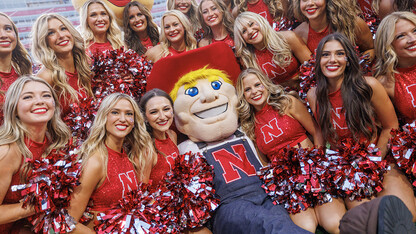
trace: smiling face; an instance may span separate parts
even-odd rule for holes
[[[248,103],[254,107],[256,111],[260,111],[264,106],[266,104],[269,93],[259,79],[255,74],[249,73],[248,75],[243,78],[243,82],[244,97],[247,101]]]
[[[169,129],[173,121],[173,108],[170,102],[167,98],[160,96],[155,96],[148,100],[145,107],[145,115],[148,122],[152,129],[154,136],[159,139],[164,139],[165,134]]]
[[[112,138],[112,141],[115,142],[122,140],[130,133],[134,125],[134,112],[133,108],[131,104],[128,100],[124,99],[120,99],[114,106],[107,115],[106,129],[107,133],[107,138]]]
[[[324,0],[300,0],[300,9],[302,13],[308,20],[312,20],[317,18],[321,16],[326,14],[326,1]]]
[[[94,35],[102,34],[106,33],[109,27],[110,21],[110,19],[108,14],[105,8],[101,4],[97,3],[93,3],[89,5],[87,15],[87,23],[89,27],[92,31]]]
[[[167,40],[173,44],[180,43],[184,41],[185,35],[184,27],[177,17],[172,15],[167,15],[163,20],[163,24],[164,32],[166,36]]]
[[[175,0],[175,8],[173,8],[182,12],[182,13],[186,15],[189,11],[191,8],[191,0]]]
[[[261,32],[260,25],[252,20],[247,20],[249,21],[245,24],[244,24],[241,30],[241,35],[244,41],[248,44],[254,45],[253,46],[258,49],[264,47],[263,36]]]
[[[132,29],[132,30],[136,32],[136,33],[145,32],[147,27],[147,20],[145,16],[140,10],[137,6],[133,6],[128,9],[129,25]]]
[[[320,66],[323,74],[329,79],[341,79],[344,77],[344,73],[347,63],[347,59],[345,50],[341,44],[341,43],[335,40],[331,40],[326,43],[323,48],[321,55]]]
[[[201,5],[201,10],[204,21],[207,26],[211,27],[215,26],[223,24],[222,23],[223,18],[223,14],[224,13],[220,12],[220,8],[211,1],[207,0],[209,1],[204,1]]]
[[[394,39],[392,43],[392,46],[398,57],[399,61],[399,66],[405,67],[410,66],[416,64],[416,25],[409,21],[403,19],[399,19],[396,24],[395,27]]]
[[[11,22],[4,16],[0,15],[0,52],[1,54],[5,53],[7,54],[11,54],[14,49],[16,48],[17,42],[16,32],[14,30],[12,22]]]
[[[55,18],[53,18],[48,21],[48,26],[47,43],[50,48],[58,55],[68,53],[72,53],[72,50],[74,46],[74,39],[73,37],[66,26],[59,20]]]
[[[234,86],[226,82],[219,76],[212,79],[202,79],[198,80],[195,86],[186,88],[184,86],[180,87],[177,93],[177,97],[174,103],[175,117],[175,122],[178,130],[187,135],[193,142],[210,142],[226,138],[235,132],[238,126],[238,118],[236,109],[237,103],[237,97]]]
[[[30,126],[42,124],[47,124],[49,120],[51,120],[54,114],[55,110],[55,102],[51,91],[47,85],[38,82],[30,81],[25,84],[20,95],[17,106],[17,115],[22,123],[23,125]]]

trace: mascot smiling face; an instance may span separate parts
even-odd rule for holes
[[[238,129],[238,117],[236,109],[237,103],[237,97],[235,89],[228,77],[224,72],[216,69],[211,69],[203,68],[189,73],[179,79],[171,93],[171,97],[174,99],[175,124],[179,131],[185,134],[194,142],[211,142],[223,139],[233,134]]]
[[[115,14],[117,22],[121,27],[122,25],[122,21],[123,15],[122,15],[124,8],[129,2],[133,1],[137,1],[144,5],[145,6],[151,11],[154,1],[155,0],[102,0],[113,12]],[[72,3],[75,9],[79,12],[80,9],[87,0],[72,0]]]

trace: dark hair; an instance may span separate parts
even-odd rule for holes
[[[157,25],[153,22],[152,16],[149,10],[145,6],[140,3],[136,1],[133,1],[128,3],[125,7],[123,11],[123,30],[125,34],[124,36],[124,40],[127,47],[136,51],[139,55],[143,55],[147,50],[142,44],[139,37],[135,31],[130,27],[129,22],[129,9],[134,6],[138,7],[141,13],[146,17],[147,25],[147,34],[152,42],[153,46],[157,45],[159,42],[159,33]]]
[[[416,3],[415,0],[394,0],[394,10],[397,11],[414,11],[415,9],[415,7],[414,7]]]
[[[368,85],[362,73],[359,63],[359,59],[353,46],[347,37],[340,33],[335,33],[327,36],[321,40],[317,48],[315,68],[315,72],[317,83],[316,94],[317,100],[318,122],[322,130],[322,133],[325,140],[336,139],[337,141],[338,137],[331,122],[331,104],[329,100],[328,81],[322,71],[320,64],[323,48],[326,43],[330,41],[337,41],[341,44],[345,51],[348,63],[344,72],[344,78],[342,82],[341,89],[343,104],[343,112],[346,116],[346,123],[353,136],[354,140],[358,140],[363,135],[369,142],[372,138],[376,129],[373,118],[374,114],[371,104],[371,99],[373,92],[372,88]]]
[[[169,100],[170,103],[173,109],[173,101],[169,94],[162,90],[157,88],[155,88],[151,90],[146,92],[141,98],[139,104],[139,106],[146,119],[146,117],[145,112],[146,114],[146,105],[150,99],[151,99],[154,97],[164,97]],[[153,130],[146,120],[146,127],[148,132],[153,136],[152,132]]]

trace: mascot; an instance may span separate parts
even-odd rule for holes
[[[214,168],[214,186],[216,193],[220,198],[220,205],[217,209],[213,222],[213,233],[309,233],[293,223],[285,209],[272,203],[261,186],[261,182],[256,173],[262,166],[253,144],[243,132],[238,129],[237,100],[236,91],[231,81],[237,78],[228,74],[235,74],[234,68],[238,67],[231,49],[224,43],[216,43],[194,50],[182,55],[168,57],[159,61],[155,64],[149,79],[149,83],[155,83],[159,80],[165,83],[176,83],[170,93],[174,101],[175,123],[178,130],[190,138],[179,145],[179,153],[194,152],[200,152]],[[160,61],[164,63],[161,73],[167,70],[177,74],[185,74],[180,76],[159,76],[158,67]],[[191,61],[197,61],[201,65],[203,60],[206,66],[195,66],[192,70],[188,70],[191,65],[183,63],[183,59]],[[217,59],[209,60],[210,54],[216,54]],[[223,70],[216,69],[223,66]],[[169,85],[164,86],[169,90]]]
[[[123,12],[124,8],[129,2],[133,1],[137,1],[144,5],[146,7],[151,11],[151,10],[153,6],[154,0],[102,0],[113,12],[115,14],[118,25],[121,26],[123,25],[122,21],[123,17]],[[87,0],[72,0],[72,3],[75,9],[79,12],[80,9]]]

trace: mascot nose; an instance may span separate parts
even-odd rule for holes
[[[201,102],[205,103],[207,102],[211,102],[215,101],[218,97],[218,91],[213,90],[211,87],[202,87],[201,94],[200,98]]]

